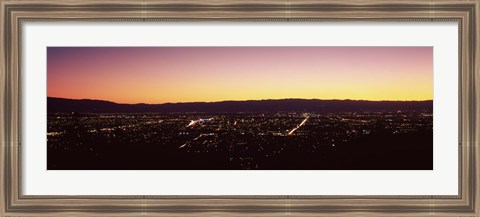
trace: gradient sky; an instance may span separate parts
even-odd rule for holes
[[[314,99],[395,100],[433,100],[433,47],[48,47],[47,52],[47,64],[48,96],[77,99],[97,99],[123,103],[155,103],[266,99],[299,98]]]

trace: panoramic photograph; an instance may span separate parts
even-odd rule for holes
[[[277,47],[47,47],[47,170],[433,170],[433,47]]]

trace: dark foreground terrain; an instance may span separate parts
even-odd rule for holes
[[[289,111],[247,112],[126,112],[52,112],[49,106],[48,123],[48,170],[94,170],[98,169],[145,170],[216,170],[221,169],[308,170],[433,170],[433,121],[431,109],[371,111],[317,112],[306,111],[298,112]]]

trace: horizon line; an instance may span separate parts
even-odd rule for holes
[[[175,102],[153,103],[124,103],[116,102],[108,100],[101,99],[81,98],[69,98],[61,97],[47,96],[47,99],[50,98],[64,99],[71,100],[82,100],[103,101],[118,104],[136,105],[140,104],[153,105],[170,104],[193,103],[212,103],[229,102],[233,102],[256,101],[279,100],[314,100],[335,101],[333,100],[340,101],[360,101],[383,102],[416,102],[433,101],[433,99],[410,100],[392,100],[384,99],[380,100],[358,99],[330,99],[308,98],[288,98],[266,99],[259,99],[237,100],[231,100],[209,101],[197,101],[179,102]]]

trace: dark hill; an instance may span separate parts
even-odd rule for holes
[[[310,112],[351,112],[374,111],[418,110],[433,111],[433,100],[421,101],[374,101],[352,100],[329,100],[307,99],[291,99],[269,100],[228,101],[216,102],[169,103],[161,104],[120,104],[107,101],[84,99],[80,100],[48,97],[47,102],[47,111],[50,112],[277,112],[281,111]]]

